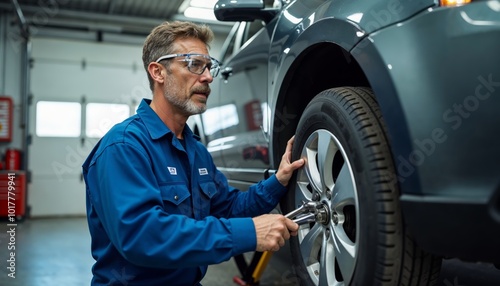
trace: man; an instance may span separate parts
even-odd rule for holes
[[[188,116],[204,112],[210,91],[209,85],[219,70],[218,62],[208,55],[208,44],[214,36],[208,27],[186,22],[165,22],[154,29],[146,39],[143,50],[143,60],[153,94],[152,100],[143,100],[134,116],[115,126],[103,137],[88,157],[83,166],[87,198],[87,214],[92,243],[92,254],[96,261],[93,267],[92,285],[198,285],[206,272],[208,265],[222,262],[238,254],[251,251],[277,251],[291,235],[296,235],[299,225],[281,215],[268,213],[277,205],[294,170],[302,166],[304,160],[290,161],[293,138],[289,141],[278,170],[272,177],[253,186],[246,192],[241,192],[229,186],[224,175],[217,170],[208,151],[195,137],[186,124]]]

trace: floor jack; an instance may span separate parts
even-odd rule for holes
[[[233,277],[233,282],[240,286],[254,286],[259,285],[260,279],[269,261],[272,256],[272,252],[267,251],[265,252],[254,252],[250,263],[248,264],[243,254],[238,255],[233,257],[236,263],[241,276],[237,276]],[[309,202],[303,202],[303,204],[293,211],[284,216],[291,219],[295,222],[300,225],[313,222],[317,220],[321,221],[324,214],[321,202],[311,201]]]

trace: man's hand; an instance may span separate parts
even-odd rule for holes
[[[294,140],[294,135],[287,143],[286,149],[283,155],[277,172],[276,177],[281,184],[286,187],[294,171],[304,165],[304,159],[299,159],[291,163],[290,161],[291,159],[292,148]]]
[[[296,237],[299,226],[298,224],[280,214],[266,214],[253,218],[256,231],[257,241],[257,246],[256,251],[262,252],[267,251],[277,251],[285,245],[285,240],[289,239],[291,234]]]

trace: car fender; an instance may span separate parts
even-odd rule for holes
[[[416,1],[402,0],[380,1],[353,1],[341,0],[328,2],[320,1],[307,1],[307,3],[296,1],[284,8],[279,17],[272,36],[269,57],[269,78],[268,83],[269,105],[271,110],[275,110],[277,103],[286,92],[285,80],[289,74],[290,68],[306,49],[317,44],[332,43],[341,47],[346,51],[346,57],[350,57],[349,53],[362,39],[366,38],[369,34],[382,28],[399,22],[431,6],[435,5],[434,1]],[[270,136],[270,143],[271,153],[278,146],[282,146],[283,142],[276,143],[273,139],[273,132]],[[269,122],[271,126],[275,126],[276,115],[273,114]],[[293,16],[301,14],[308,17],[297,18]],[[279,137],[274,140],[281,141]],[[272,161],[270,165],[276,165]]]
[[[271,40],[269,74],[274,75],[270,80],[270,88],[279,88],[285,76],[284,71],[288,71],[291,64],[306,48],[318,43],[329,42],[334,43],[349,51],[362,39],[371,33],[387,26],[400,22],[425,9],[435,5],[433,0],[412,1],[408,0],[373,1],[359,1],[340,0],[336,1],[295,1],[283,9],[277,21]],[[294,17],[300,14],[308,17]]]

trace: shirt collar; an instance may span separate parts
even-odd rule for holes
[[[137,110],[137,113],[144,123],[150,135],[153,140],[158,139],[168,134],[171,134],[169,138],[173,138],[173,132],[167,127],[156,113],[150,106],[151,100],[149,99],[143,99],[140,104]],[[187,123],[183,131],[184,138],[194,137],[199,140],[196,135],[193,134]]]

